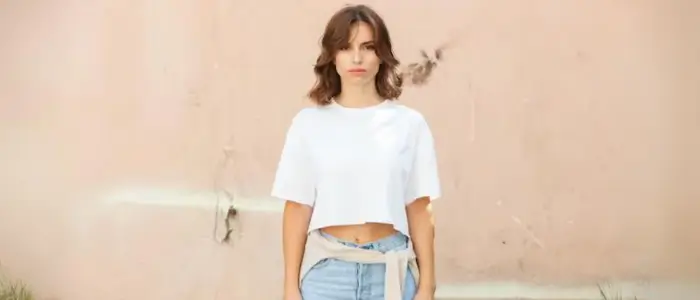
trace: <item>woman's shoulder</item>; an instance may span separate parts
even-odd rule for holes
[[[422,113],[418,110],[409,106],[402,104],[395,103],[394,106],[396,110],[400,113],[401,117],[405,119],[412,124],[420,126],[427,123],[426,119]]]
[[[312,126],[320,120],[323,114],[322,107],[311,106],[313,107],[305,107],[297,111],[292,118],[291,122],[291,126],[298,131],[306,131]]]
[[[314,106],[309,107],[305,107],[297,111],[293,118],[293,123],[305,123],[312,122],[317,119],[324,114],[324,107]]]

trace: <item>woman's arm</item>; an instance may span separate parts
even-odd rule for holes
[[[434,146],[434,141],[432,133],[425,119],[421,115],[416,128],[415,155],[407,186],[406,203],[406,209],[409,231],[417,258],[420,273],[418,285],[419,293],[423,295],[421,299],[431,299],[436,287],[435,271],[434,234],[434,221],[431,203],[441,197],[441,191],[436,152]]]
[[[286,201],[283,216],[283,248],[285,275],[284,284],[285,294],[290,295],[299,292],[299,284],[300,268],[302,261],[307,237],[307,233],[310,219],[313,208],[307,205],[291,201]]]
[[[422,197],[409,204],[406,209],[410,234],[413,242],[414,250],[416,254],[420,272],[418,287],[419,290],[425,290],[434,293],[436,286],[435,274],[434,243],[434,219],[431,206],[431,202],[429,197]]]

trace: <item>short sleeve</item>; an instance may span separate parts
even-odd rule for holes
[[[441,191],[434,140],[432,133],[425,119],[421,116],[420,120],[416,126],[413,163],[409,174],[406,198],[406,206],[419,198],[425,197],[429,197],[431,201],[441,197]]]
[[[285,141],[278,164],[271,193],[272,196],[283,200],[287,200],[311,206],[313,206],[315,199],[315,183],[308,149],[304,140],[304,133],[305,129],[302,111],[294,117],[290,126],[287,131]]]

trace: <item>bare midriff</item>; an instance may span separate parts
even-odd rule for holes
[[[364,223],[366,224],[333,226],[326,227],[321,229],[323,232],[341,240],[349,241],[358,244],[363,244],[373,242],[392,235],[398,231],[391,224],[379,223]]]

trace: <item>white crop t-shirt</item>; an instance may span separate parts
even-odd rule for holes
[[[309,226],[309,231],[329,226],[362,224],[370,222],[391,224],[399,231],[409,237],[406,206],[418,198],[427,196],[432,200],[441,197],[441,192],[433,136],[425,119],[418,111],[386,99],[378,105],[362,108],[348,108],[333,102],[329,105],[302,109],[292,120],[279,161],[271,193],[274,197],[314,207]]]

